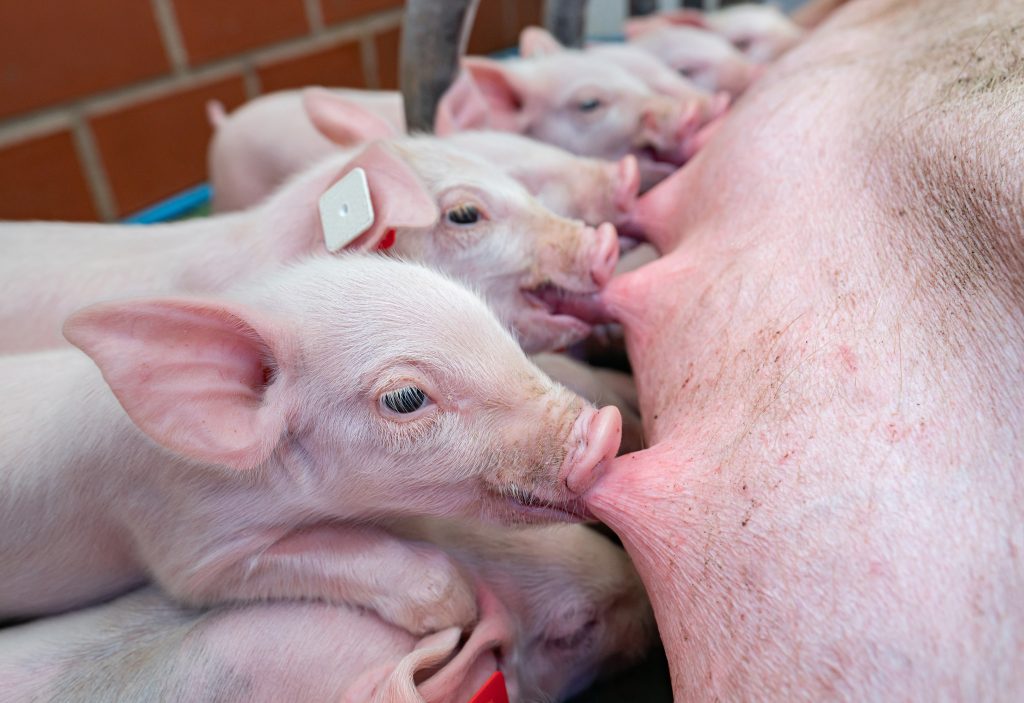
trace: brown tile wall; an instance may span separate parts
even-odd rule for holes
[[[340,86],[359,88],[368,87],[359,44],[355,42],[346,43],[304,53],[298,56],[270,61],[258,67],[258,74],[263,92],[268,92],[309,85]]]
[[[256,3],[249,0],[174,0],[174,10],[190,64],[196,65],[251,49],[308,34],[310,30],[302,0],[260,0]]]
[[[3,216],[12,219],[94,220],[97,215],[74,145],[71,133],[67,129],[54,133],[25,139],[0,149],[0,192],[3,198]]]
[[[231,108],[261,93],[309,84],[338,85],[376,89],[397,89],[402,0],[167,0],[81,0],[77,2],[0,2],[0,219],[119,219],[205,180],[206,151],[210,133],[204,104],[214,98]],[[515,45],[520,26],[539,22],[542,0],[482,0],[471,46],[478,53]]]
[[[207,118],[206,107],[207,101],[218,100],[230,111],[245,102],[245,86],[240,74],[208,84],[173,90],[165,95],[94,115],[87,120],[93,133],[113,195],[117,216],[122,217],[204,180],[206,171],[206,149],[212,131]]]

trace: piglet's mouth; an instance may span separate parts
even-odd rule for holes
[[[598,292],[577,293],[551,283],[547,283],[530,289],[524,289],[522,293],[525,299],[534,307],[545,311],[552,316],[567,316],[591,323],[609,322],[610,318]]]
[[[502,491],[502,496],[509,504],[514,515],[526,522],[574,522],[587,521],[596,519],[580,498],[574,498],[562,501],[546,500],[512,485],[509,491]]]

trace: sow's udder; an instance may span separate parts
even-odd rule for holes
[[[1024,383],[1024,158],[1024,81],[1019,48],[1024,37],[1024,6],[1014,2],[896,2],[864,0],[844,6],[819,30],[767,72],[693,161],[643,198],[638,208],[664,258],[612,282],[606,299],[624,323],[650,449],[617,459],[586,497],[591,510],[621,535],[649,590],[669,656],[677,699],[880,698],[1003,697],[1024,691],[1024,570],[1022,566],[1024,499]]]

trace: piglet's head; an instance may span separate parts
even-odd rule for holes
[[[733,97],[740,95],[762,72],[760,68],[731,44],[729,40],[712,31],[691,26],[680,26],[668,24],[651,24],[639,19],[640,24],[627,23],[627,34],[631,45],[650,52],[664,63],[704,90],[711,92],[723,91]]]
[[[555,146],[519,134],[489,130],[471,130],[447,135],[442,141],[486,159],[521,183],[543,205],[559,215],[595,226],[608,221],[616,226],[629,221],[629,216],[639,194],[640,177],[637,159],[630,154],[616,161],[582,157]]]
[[[635,20],[634,30],[656,29],[667,26],[690,26],[715,32],[725,38],[752,61],[759,63],[766,63],[776,58],[799,42],[804,33],[801,27],[794,22],[775,6],[743,3],[712,12],[703,12],[699,10],[683,9],[662,13],[651,18]]]
[[[458,79],[437,109],[444,118],[437,130],[453,125],[458,129],[486,128],[526,134],[579,155],[615,160],[631,153],[639,159],[642,171],[659,164],[681,165],[691,152],[685,142],[714,116],[712,102],[704,95],[685,101],[657,94],[628,71],[601,56],[568,49],[538,53],[531,58],[498,61],[475,57],[462,59],[463,78]]]
[[[411,164],[429,190],[442,216],[431,227],[399,229],[390,254],[428,264],[466,282],[486,297],[500,317],[514,329],[524,349],[530,353],[563,347],[588,335],[591,324],[606,319],[598,295],[611,276],[618,259],[618,239],[614,226],[606,223],[596,228],[557,216],[534,199],[521,184],[486,162],[436,139],[423,137],[395,143],[394,148]]]
[[[91,356],[128,415],[152,440],[187,460],[245,471],[260,468],[253,480],[302,481],[303,511],[339,519],[388,513],[478,515],[505,521],[569,519],[585,516],[570,487],[590,482],[618,449],[620,428],[616,409],[595,410],[537,370],[483,302],[459,284],[421,267],[373,255],[316,258],[283,270],[226,298],[141,300],[99,304],[73,315],[64,326],[67,339]]]

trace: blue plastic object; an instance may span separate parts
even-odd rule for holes
[[[209,185],[204,183],[198,186],[191,188],[128,217],[122,221],[128,224],[150,224],[178,219],[209,202],[211,198],[212,191]]]

